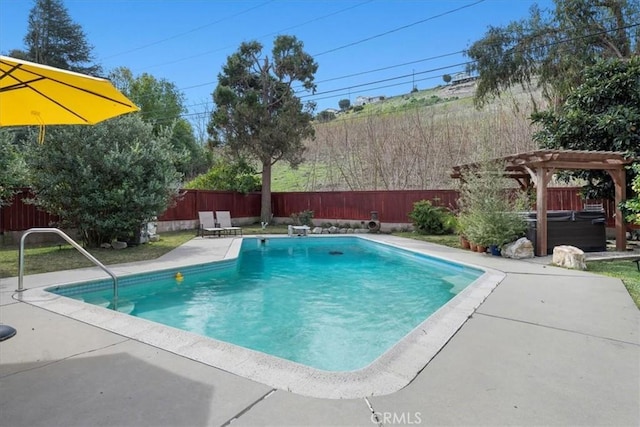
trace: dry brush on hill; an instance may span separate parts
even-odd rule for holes
[[[529,117],[533,110],[530,94],[519,93],[504,97],[480,110],[476,110],[468,98],[434,105],[408,108],[402,112],[385,113],[381,112],[350,114],[328,123],[316,125],[316,139],[307,143],[306,162],[309,175],[306,191],[333,190],[375,190],[452,188],[455,184],[449,177],[451,166],[476,160],[480,152],[495,157],[535,149],[536,145],[531,138],[534,130],[530,123]],[[543,101],[536,98],[539,107]]]

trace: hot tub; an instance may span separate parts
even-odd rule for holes
[[[552,254],[554,246],[565,245],[569,245],[577,247],[586,252],[598,252],[606,250],[606,235],[605,230],[606,218],[604,212],[594,211],[547,211],[547,243],[546,254]],[[527,233],[527,238],[531,241],[536,248],[537,240],[537,225],[536,212],[527,212],[525,216],[529,226]]]

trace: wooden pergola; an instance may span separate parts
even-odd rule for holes
[[[616,251],[626,251],[626,227],[618,204],[626,198],[626,179],[625,166],[634,162],[633,158],[625,158],[624,153],[618,152],[559,150],[537,150],[494,159],[505,163],[505,176],[515,179],[524,190],[535,184],[537,198],[537,236],[536,255],[541,256],[546,255],[547,240],[547,186],[554,173],[560,170],[605,170],[612,177],[615,187],[615,199],[616,213],[615,217],[616,241]],[[461,179],[466,171],[471,171],[478,167],[478,163],[453,166],[451,177]]]

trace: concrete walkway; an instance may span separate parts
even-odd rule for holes
[[[528,262],[509,260],[391,236],[377,237],[403,247],[505,272],[506,276],[489,297],[407,387],[392,394],[356,399],[324,399],[307,397],[261,384],[137,340],[19,301],[15,294],[17,278],[0,279],[0,322],[16,327],[18,335],[0,343],[0,426],[186,426],[319,425],[372,426],[383,425],[640,425],[640,314],[620,280]],[[117,275],[224,259],[240,239],[222,238],[195,239],[156,261],[114,266]],[[81,281],[105,275],[94,268],[27,276],[24,287],[30,289],[68,281]]]

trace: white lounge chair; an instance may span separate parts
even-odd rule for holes
[[[233,226],[231,221],[230,212],[228,211],[216,211],[215,215],[220,227],[222,227],[226,233],[230,234],[232,231],[236,236],[239,231],[242,236],[242,227]]]
[[[226,230],[215,223],[214,216],[212,211],[208,211],[206,212],[198,212],[199,216],[200,225],[199,226],[201,236],[204,237],[206,233],[212,234],[220,236]]]

